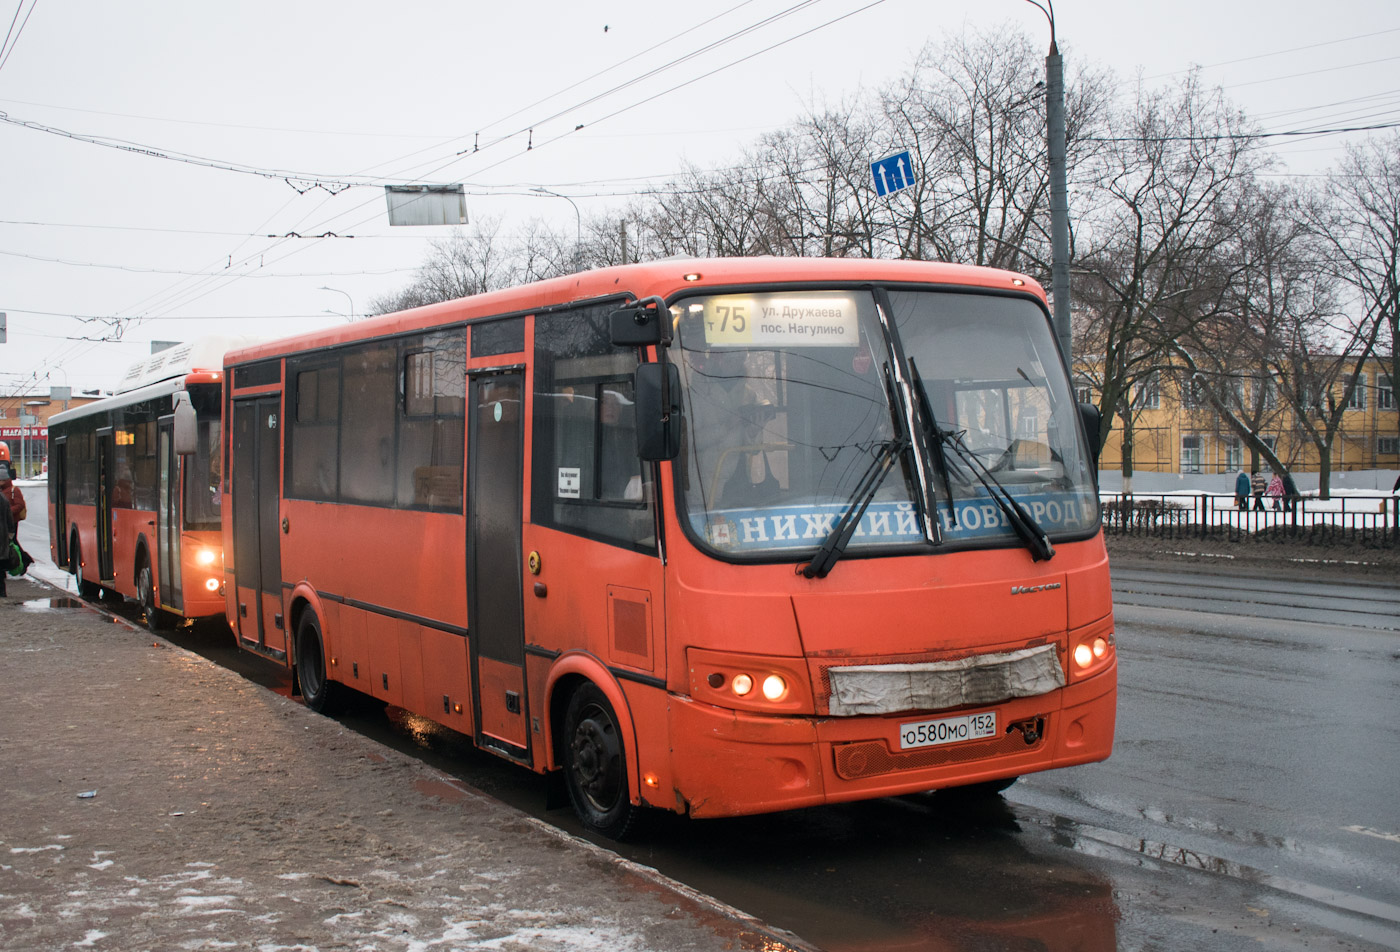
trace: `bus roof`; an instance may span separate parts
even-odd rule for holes
[[[1044,300],[1044,292],[1034,279],[1019,273],[967,265],[907,260],[807,258],[769,256],[740,258],[680,258],[603,268],[393,313],[351,324],[310,332],[229,351],[225,365],[230,366],[292,352],[351,341],[374,339],[461,321],[530,312],[619,295],[668,297],[680,291],[727,285],[875,281],[898,283],[944,284],[1028,292]]]
[[[179,344],[160,352],[129,367],[116,394],[51,416],[48,421],[50,426],[167,395],[185,389],[185,380],[192,374],[222,374],[223,353],[235,347],[247,346],[260,339],[251,337],[210,336]]]
[[[255,343],[258,338],[226,336],[208,336],[177,344],[130,365],[116,389],[117,394],[130,392],[162,381],[183,377],[193,372],[221,372],[225,352]]]

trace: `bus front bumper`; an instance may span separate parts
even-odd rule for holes
[[[1116,712],[1116,664],[1101,673],[1048,695],[1015,699],[994,705],[928,714],[840,717],[781,717],[737,712],[679,697],[672,697],[673,774],[676,796],[692,817],[716,817],[763,813],[817,805],[915,793],[994,780],[1106,759],[1111,752]],[[996,711],[998,736],[901,751],[899,737],[902,724]]]

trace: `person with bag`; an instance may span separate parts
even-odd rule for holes
[[[1242,511],[1247,510],[1251,484],[1249,476],[1242,468],[1238,473],[1235,483],[1235,497],[1238,510]]]
[[[0,459],[0,496],[4,497],[9,505],[14,525],[11,535],[11,543],[19,550],[22,568],[13,574],[24,574],[34,560],[19,544],[17,536],[17,526],[27,515],[27,508],[23,493],[17,484],[13,482],[12,462]],[[7,550],[0,558],[0,563],[7,562],[9,554]]]
[[[0,492],[0,598],[6,597],[6,579],[8,575],[12,553],[11,541],[14,537],[17,530],[17,524],[14,520],[10,503],[6,495]]]

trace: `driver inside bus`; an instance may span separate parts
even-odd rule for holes
[[[748,363],[748,351],[740,347],[685,351],[688,368],[690,450],[695,456],[693,468],[708,509],[728,509],[754,507],[768,501],[779,488],[764,451],[764,428],[774,415],[773,407],[756,394]]]

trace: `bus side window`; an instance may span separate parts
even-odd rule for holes
[[[637,366],[636,349],[611,345],[609,319],[612,307],[596,306],[535,317],[534,471],[532,475],[532,518],[538,523],[599,540],[645,551],[656,550],[652,493],[637,448],[632,376]]]

